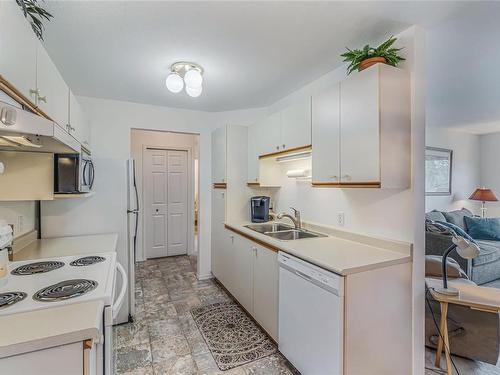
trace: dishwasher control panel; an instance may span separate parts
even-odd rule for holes
[[[339,275],[324,269],[313,264],[283,252],[279,252],[278,256],[278,260],[280,267],[283,267],[294,273],[298,276],[310,281],[321,285],[331,290],[339,296],[343,296],[343,277]]]

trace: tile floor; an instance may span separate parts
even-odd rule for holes
[[[297,374],[282,355],[276,354],[248,364],[223,372],[218,369],[190,313],[190,309],[196,306],[230,300],[229,296],[212,280],[198,281],[195,274],[196,257],[179,256],[145,261],[138,264],[136,272],[136,319],[134,323],[117,326],[114,331],[116,375],[190,375],[195,374],[218,375],[288,375]]]

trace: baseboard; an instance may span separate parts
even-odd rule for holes
[[[214,277],[212,273],[210,272],[211,273],[200,275],[201,274],[197,274],[197,279],[200,281],[211,279],[215,278]]]

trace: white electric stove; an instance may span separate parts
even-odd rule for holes
[[[104,306],[102,318],[102,339],[97,344],[97,362],[98,374],[112,374],[112,325],[124,300],[128,283],[126,274],[122,266],[116,261],[116,252],[101,253],[80,255],[13,262],[9,264],[8,284],[0,288],[0,316],[44,309],[68,304],[99,300],[103,302]],[[121,287],[119,292],[116,291],[117,277],[118,272],[121,276]]]
[[[73,256],[13,262],[9,263],[9,274],[7,284],[0,289],[0,316],[46,308],[67,304],[84,302],[94,300],[102,300],[105,305],[113,305],[116,262],[116,253],[103,253],[83,256]]]

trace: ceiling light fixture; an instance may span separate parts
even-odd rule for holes
[[[171,72],[166,79],[166,85],[169,91],[176,93],[180,93],[184,87],[186,92],[191,97],[196,97],[200,96],[202,92],[203,76],[203,68],[197,64],[189,62],[177,62],[171,65]]]

